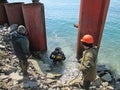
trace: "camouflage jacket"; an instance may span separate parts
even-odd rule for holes
[[[97,57],[98,51],[97,47],[94,46],[94,47],[87,49],[83,51],[83,55],[81,59],[80,58],[81,63],[79,64],[78,69],[82,71],[84,80],[88,81],[92,81],[95,80],[97,72],[96,67],[97,61]]]

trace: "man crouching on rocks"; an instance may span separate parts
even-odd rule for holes
[[[22,25],[18,26],[18,28],[16,31],[12,32],[12,36],[11,34],[12,38],[12,43],[14,50],[14,51],[16,55],[19,60],[19,64],[21,68],[22,73],[23,71],[23,76],[27,76],[28,74],[27,70],[28,66],[28,62],[27,59],[31,57],[31,54],[29,48],[29,41],[26,35],[27,35],[27,31],[25,27]]]
[[[83,52],[82,58],[80,60],[81,63],[78,65],[78,69],[81,71],[82,71],[84,81],[83,79],[83,87],[85,90],[89,90],[90,85],[91,81],[95,80],[97,73],[96,67],[97,61],[97,59],[98,49],[93,45],[94,41],[93,37],[91,35],[87,34],[86,35],[85,34],[81,40],[82,44],[83,44],[83,48],[85,49]]]

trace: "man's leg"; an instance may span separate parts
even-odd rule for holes
[[[83,87],[85,90],[89,90],[90,85],[91,81],[83,81]]]
[[[23,72],[23,60],[19,60],[19,64],[21,69],[21,72]]]
[[[23,75],[26,76],[28,75],[27,68],[28,70],[28,62],[26,58],[24,61],[23,59]]]
[[[27,59],[23,59],[25,60],[19,60],[19,64],[21,68],[21,71],[25,77],[26,76],[28,75],[27,68],[28,70],[28,63]]]

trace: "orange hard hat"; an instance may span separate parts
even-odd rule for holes
[[[83,36],[81,40],[81,41],[89,44],[93,44],[94,42],[93,36],[89,34],[87,34]]]

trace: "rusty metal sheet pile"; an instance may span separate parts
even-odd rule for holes
[[[83,35],[88,34],[94,35],[93,36],[95,40],[94,44],[99,48],[100,44],[103,31],[106,18],[107,13],[110,0],[81,0],[80,10],[79,19],[78,32],[77,47],[77,59],[81,58],[83,49],[82,44],[80,41]]]
[[[7,15],[5,10],[4,3],[0,3],[0,24],[8,23]]]
[[[16,24],[20,25],[20,24],[24,25],[24,21],[22,11],[22,4],[24,3],[21,2],[19,3],[8,3],[4,4],[5,6],[6,11],[8,19],[10,26],[12,24]]]
[[[22,8],[23,12],[24,19],[25,23],[26,26],[29,31],[30,44],[31,44],[33,50],[37,50],[46,51],[47,49],[46,33],[45,22],[44,9],[44,5],[41,3],[37,3],[35,4],[24,4]]]

